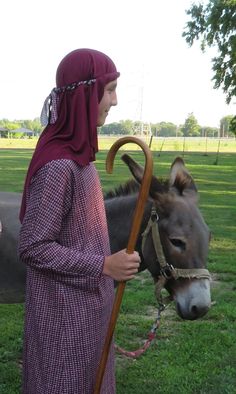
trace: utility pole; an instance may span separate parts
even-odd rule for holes
[[[143,112],[142,114],[143,110],[143,94],[144,88],[145,87],[141,86],[141,96],[140,101],[141,99],[140,104],[140,120],[141,128],[140,133],[141,131],[141,136],[143,136],[144,127],[143,126]]]

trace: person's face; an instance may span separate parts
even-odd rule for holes
[[[97,125],[98,127],[102,126],[105,122],[107,116],[111,107],[117,105],[117,93],[116,95],[117,80],[114,80],[105,85],[104,92],[104,94],[99,104],[98,109],[98,114]]]

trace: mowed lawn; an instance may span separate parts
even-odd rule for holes
[[[143,356],[136,360],[117,355],[117,394],[175,393],[182,394],[229,394],[236,393],[236,254],[235,243],[236,221],[236,151],[220,153],[216,164],[216,143],[214,150],[206,152],[204,144],[202,151],[194,152],[190,145],[184,153],[184,160],[196,183],[200,194],[200,206],[206,221],[212,232],[212,237],[208,263],[208,267],[212,274],[212,307],[207,316],[199,320],[190,322],[181,320],[175,313],[174,305],[170,305],[162,315],[160,327],[155,341]],[[135,280],[127,284],[115,335],[118,344],[133,351],[142,345],[155,319],[157,308],[152,280],[146,271],[138,276]],[[22,347],[23,305],[0,305],[0,394],[20,394],[20,362]],[[12,149],[8,147],[0,150],[0,190],[11,191],[22,191],[25,174],[33,149]],[[99,171],[104,191],[121,183],[130,177],[128,170],[120,160],[118,152],[112,175],[105,172],[105,160],[107,152],[104,150],[97,155],[96,165]],[[168,175],[171,163],[177,155],[183,155],[181,140],[178,151],[166,151],[164,147],[160,154],[160,144],[154,148],[155,175],[164,177]],[[140,164],[144,163],[144,157],[140,151],[129,152]]]

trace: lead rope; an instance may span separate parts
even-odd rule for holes
[[[115,350],[119,353],[127,357],[133,358],[135,359],[141,356],[150,346],[152,342],[156,336],[156,332],[160,325],[161,312],[165,309],[165,306],[162,298],[161,291],[164,286],[166,282],[166,278],[165,271],[168,267],[168,271],[171,268],[166,262],[161,243],[158,229],[157,228],[157,221],[159,218],[157,213],[155,207],[152,207],[151,214],[148,224],[145,230],[142,235],[142,253],[143,251],[145,242],[150,230],[152,231],[153,242],[156,254],[161,267],[161,275],[155,285],[155,294],[158,302],[158,306],[157,317],[150,331],[148,332],[146,341],[142,347],[134,351],[130,351],[126,350],[115,344]]]
[[[140,348],[134,351],[128,351],[115,344],[115,350],[119,353],[127,357],[129,357],[135,359],[141,356],[150,346],[152,342],[155,338],[156,336],[156,332],[160,325],[161,312],[164,310],[165,306],[160,304],[159,305],[156,320],[154,324],[152,325],[151,329],[148,333],[147,338],[143,346]]]
[[[158,303],[157,317],[155,321],[147,335],[147,338],[143,346],[137,350],[131,351],[126,350],[119,346],[115,344],[115,350],[124,356],[132,358],[137,358],[141,356],[150,346],[152,342],[156,337],[156,333],[160,325],[161,316],[161,312],[166,308],[163,302],[161,294],[161,290],[165,284],[166,280],[163,275],[160,280],[155,284],[155,292]],[[160,264],[163,269],[166,265],[166,260],[162,248],[159,235],[159,231],[154,231],[154,226],[157,225],[158,216],[155,208],[153,206],[150,218],[146,229],[142,235],[142,250],[143,252],[145,242],[147,237],[150,230],[152,230],[153,243],[155,248],[156,255],[160,258]],[[160,287],[160,290],[157,289]]]

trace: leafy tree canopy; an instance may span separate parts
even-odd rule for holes
[[[125,135],[134,134],[134,125],[132,121],[130,120],[121,120],[120,122],[116,122],[108,124],[105,125],[99,128],[99,134],[114,135]]]
[[[236,116],[230,121],[229,130],[230,132],[236,136]]]
[[[183,133],[184,136],[200,136],[201,127],[199,125],[193,113],[190,113],[186,119],[184,124],[181,129]]]
[[[219,135],[219,129],[215,127],[204,127],[203,130],[203,136],[208,137],[218,137]]]
[[[201,2],[197,4],[192,4],[190,8],[185,12],[192,18],[187,23],[183,36],[188,44],[192,46],[195,41],[201,40],[201,49],[204,51],[206,47],[216,47],[218,51],[217,56],[212,59],[213,69],[214,74],[213,79],[215,88],[221,87],[226,95],[226,102],[230,103],[232,97],[236,95],[236,21],[236,0],[209,0],[207,4]]]
[[[7,119],[1,119],[0,122],[0,127],[5,128],[10,131],[14,130],[18,128],[24,128],[37,132],[41,132],[43,128],[40,122],[40,119],[38,118],[33,119],[35,120],[19,120],[11,121]]]
[[[220,120],[220,136],[224,137],[227,136],[227,137],[232,135],[235,134],[235,133],[232,128],[234,120],[234,116],[233,115],[229,115],[224,117]]]
[[[153,135],[156,136],[161,136],[165,137],[170,136],[174,136],[179,135],[177,126],[171,122],[159,122],[161,123],[153,124],[151,126],[151,130]]]

